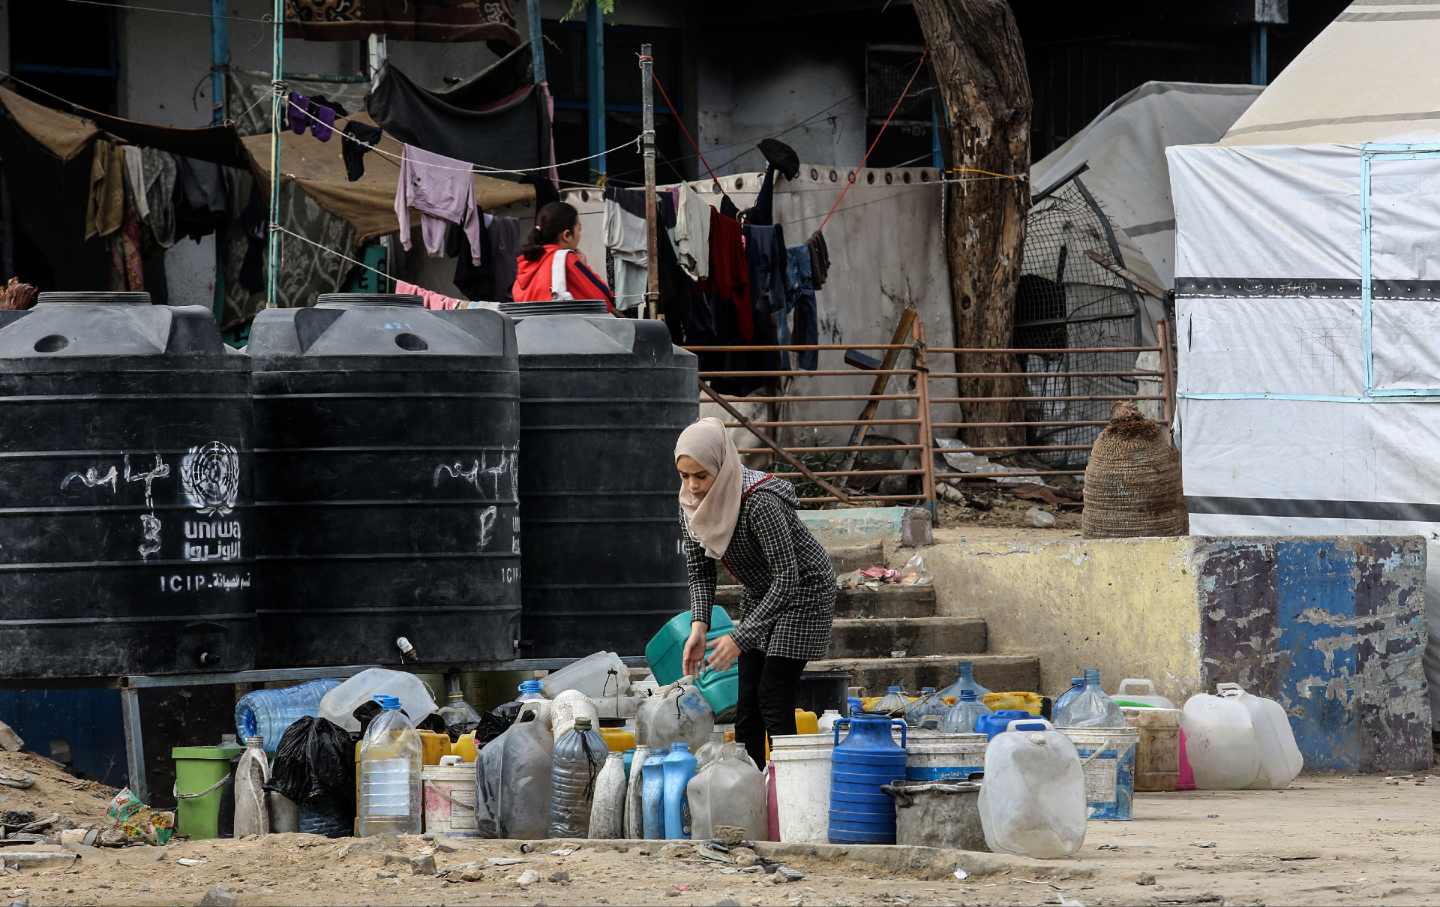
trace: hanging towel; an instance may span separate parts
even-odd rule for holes
[[[175,225],[174,192],[177,180],[177,163],[175,157],[169,153],[145,146],[142,155],[148,216],[142,217],[157,245],[167,249],[175,244]]]
[[[108,236],[120,228],[124,218],[124,185],[125,157],[121,146],[104,139],[98,139],[94,142],[90,182],[90,193],[87,205],[85,227],[85,239]]]
[[[141,148],[133,145],[123,145],[125,173],[128,195],[131,199],[138,217],[142,222],[148,220],[150,216],[146,192],[146,182],[144,170],[144,154]]]
[[[678,191],[678,200],[676,204],[676,224],[671,233],[680,265],[698,281],[709,276],[709,249],[710,207],[699,193],[695,192],[687,183],[680,183]]]
[[[407,282],[396,281],[396,293],[402,295],[413,295],[422,298],[426,308],[434,310],[452,310],[461,306],[461,301]]]
[[[481,264],[482,249],[471,165],[466,162],[442,156],[404,144],[395,204],[402,245],[407,251],[412,247],[409,211],[413,209],[420,213],[422,237],[427,253],[433,257],[443,256],[446,223],[459,224],[468,238],[473,264]]]

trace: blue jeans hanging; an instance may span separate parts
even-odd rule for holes
[[[781,315],[781,344],[793,342],[789,339],[793,334],[795,344],[813,345],[818,343],[818,323],[817,300],[813,284],[810,250],[806,244],[787,247],[787,311]],[[803,351],[796,354],[797,368],[814,371],[818,366],[818,351]],[[789,324],[790,311],[793,311],[793,333]]]

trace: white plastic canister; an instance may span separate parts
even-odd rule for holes
[[[459,756],[444,756],[439,766],[426,766],[422,772],[424,787],[424,832],[457,837],[478,837],[476,818],[476,776],[474,763],[462,763]]]
[[[1261,751],[1250,712],[1234,695],[1220,696],[1201,693],[1191,697],[1183,708],[1181,722],[1186,738],[1186,754],[1194,775],[1197,788],[1204,790],[1234,790],[1250,788],[1255,784],[1260,773]]]
[[[937,781],[944,780],[967,781],[972,774],[983,772],[985,752],[988,739],[986,734],[946,734],[924,735],[914,734],[909,739],[907,749],[906,776],[909,781]]]
[[[834,747],[834,736],[824,734],[779,735],[771,738],[771,760],[774,765],[779,832],[781,841],[787,843],[828,843],[831,776],[831,759]]]

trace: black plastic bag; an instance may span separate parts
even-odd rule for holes
[[[278,792],[300,806],[339,816],[351,817],[355,816],[355,741],[348,732],[323,718],[303,717],[292,724],[284,733],[277,749],[267,790]]]
[[[513,725],[520,711],[522,703],[518,701],[513,701],[502,704],[482,715],[479,724],[476,729],[476,743],[481,747],[496,739]]]

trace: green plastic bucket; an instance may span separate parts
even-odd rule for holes
[[[172,748],[172,755],[176,769],[175,797],[177,805],[176,814],[177,833],[193,840],[219,838],[219,819],[221,804],[227,789],[226,782],[231,779],[232,762],[245,751],[242,746],[190,746]]]

